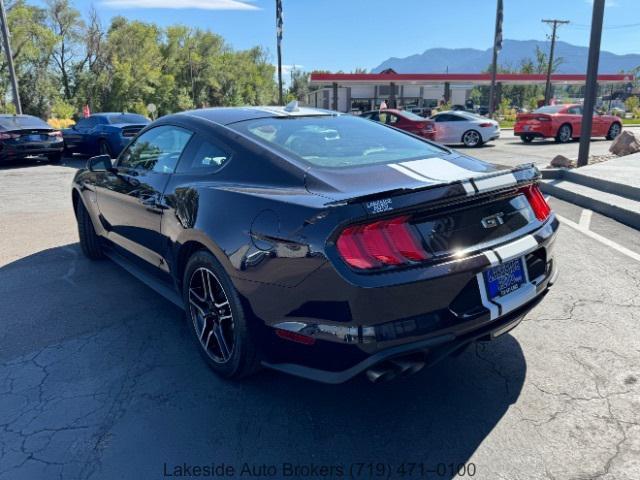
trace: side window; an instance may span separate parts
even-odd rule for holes
[[[218,170],[230,160],[231,154],[224,149],[204,139],[196,148],[194,156],[187,154],[181,160],[176,170],[177,173],[212,173]],[[189,152],[195,151],[190,146]]]
[[[76,129],[80,130],[81,129],[88,129],[92,127],[92,125],[91,118],[81,118],[76,124]]]
[[[568,114],[575,115],[582,115],[582,108],[579,106],[573,106],[575,107],[570,107],[567,111]]]
[[[179,158],[191,137],[192,132],[179,127],[165,125],[153,128],[139,136],[121,155],[118,162],[119,167],[163,173],[173,173]]]
[[[388,120],[387,123],[391,125],[394,125],[398,123],[399,122],[399,118],[398,116],[393,114],[389,114]]]

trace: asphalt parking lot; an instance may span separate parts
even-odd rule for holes
[[[502,130],[500,139],[490,142],[479,148],[457,148],[465,153],[487,161],[512,166],[525,162],[532,162],[542,167],[546,167],[555,155],[560,154],[572,159],[578,158],[579,141],[575,141],[564,144],[557,144],[553,139],[535,140],[530,144],[525,144],[517,137],[513,135],[513,130]],[[590,155],[606,155],[612,142],[602,138],[594,138],[591,143],[590,150]],[[623,128],[640,136],[640,127],[631,126]]]
[[[586,216],[580,208],[551,198],[552,205],[563,220],[556,247],[561,276],[547,298],[511,333],[407,379],[375,386],[360,378],[339,386],[321,385],[267,371],[237,384],[221,380],[210,372],[198,353],[180,311],[110,261],[91,263],[81,255],[69,193],[70,180],[81,161],[75,159],[61,166],[18,164],[0,170],[0,479],[161,479],[185,466],[232,466],[238,479],[245,462],[256,473],[248,478],[283,478],[282,465],[343,467],[346,476],[361,463],[384,464],[383,473],[413,463],[425,469],[403,478],[547,479],[637,480],[640,476],[640,242],[640,233],[596,214]],[[515,139],[504,139],[472,153],[509,152]],[[338,470],[331,476],[296,474],[288,478],[336,478]],[[517,151],[541,152],[542,147],[535,144]],[[460,465],[467,465],[467,475],[451,473]],[[364,469],[358,478],[378,478]],[[271,465],[277,468],[277,475],[269,475]],[[522,153],[523,162],[535,154]]]

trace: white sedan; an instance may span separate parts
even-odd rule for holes
[[[436,130],[436,141],[445,144],[457,144],[462,143],[468,147],[479,147],[485,142],[499,138],[500,134],[500,130],[498,122],[466,111],[447,111],[436,114],[430,118],[435,122]]]

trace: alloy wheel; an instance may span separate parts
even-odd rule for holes
[[[200,342],[207,355],[216,363],[223,364],[228,362],[234,352],[234,322],[229,300],[220,282],[214,273],[206,267],[202,267],[195,270],[190,278],[188,294],[191,319]]]
[[[472,130],[465,133],[463,137],[463,142],[466,146],[473,147],[477,145],[480,141],[480,136],[477,132]]]
[[[567,125],[563,125],[560,129],[559,134],[559,138],[561,142],[568,142],[571,138],[571,130],[569,126]]]
[[[618,124],[614,124],[610,126],[609,136],[611,139],[615,139],[620,133],[620,127]]]

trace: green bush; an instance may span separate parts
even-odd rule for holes
[[[76,112],[75,107],[61,99],[55,99],[51,107],[51,117],[59,119],[68,119],[73,117]]]

